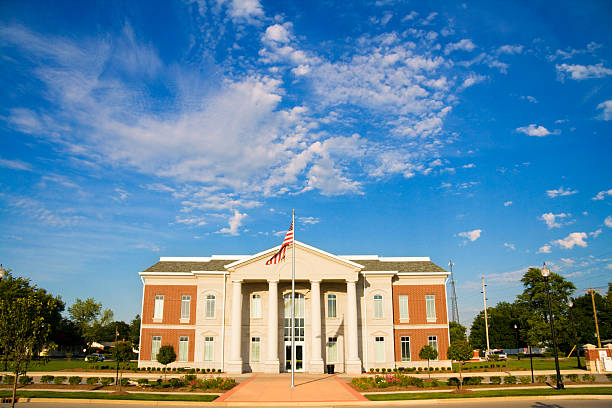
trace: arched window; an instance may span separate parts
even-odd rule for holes
[[[215,307],[216,299],[215,295],[207,295],[206,298],[206,318],[215,318]]]
[[[382,319],[383,317],[383,299],[382,295],[375,295],[374,298],[374,317],[377,318]]]

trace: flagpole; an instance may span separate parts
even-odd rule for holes
[[[291,296],[292,302],[291,306],[292,310],[291,319],[291,387],[294,387],[295,360],[295,232],[296,228],[295,223],[295,210],[293,209],[292,217],[293,233],[292,256],[292,287]]]

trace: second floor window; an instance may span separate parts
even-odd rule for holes
[[[153,319],[160,320],[163,318],[164,299],[164,295],[156,295],[155,297],[154,310],[154,314]]]
[[[427,320],[436,320],[435,301],[435,296],[433,295],[426,295],[426,308]]]
[[[335,318],[337,317],[336,306],[336,295],[334,294],[329,294],[327,297],[328,314],[327,315],[328,318]]]
[[[409,318],[408,305],[408,296],[406,295],[400,295],[399,298],[399,309],[400,319],[407,319]]]
[[[214,295],[207,295],[206,298],[206,318],[214,318],[215,316],[215,303],[216,299]]]
[[[383,299],[382,295],[375,295],[374,298],[374,317],[377,318],[382,319],[383,317]]]
[[[253,294],[251,300],[251,317],[254,318],[261,318],[262,316],[261,301],[261,296],[258,294]]]
[[[190,317],[190,306],[191,296],[187,295],[183,295],[181,299],[181,319],[189,319]]]

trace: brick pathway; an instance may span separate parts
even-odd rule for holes
[[[335,375],[317,375],[300,373],[295,375],[295,388],[290,388],[290,374],[283,373],[274,375],[256,374],[220,397],[214,402],[330,402],[353,401],[368,401],[368,400]]]

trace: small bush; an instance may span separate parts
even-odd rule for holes
[[[610,381],[612,381],[612,374],[606,374],[607,379]]]
[[[48,384],[54,381],[54,376],[50,375],[43,375],[40,380],[40,382],[44,384]]]
[[[146,367],[147,372],[150,372],[151,371],[151,367]]]
[[[370,368],[369,371],[370,373],[374,373],[375,369],[374,371],[374,368]]]
[[[13,375],[8,375],[4,377],[4,380],[5,384],[11,385],[14,384],[15,378]]]
[[[430,381],[430,386],[432,387],[436,387],[440,386],[440,382],[436,379],[435,378]]]
[[[463,384],[466,385],[479,385],[482,383],[483,377],[477,376],[473,377],[465,377],[463,380]]]
[[[33,377],[25,375],[19,377],[19,384],[24,385],[28,385],[33,383]]]
[[[582,376],[582,381],[587,382],[593,382],[595,381],[595,377],[594,375],[586,374]]]
[[[197,378],[198,377],[194,374],[187,374],[183,377],[183,381],[186,383],[189,383],[196,380]]]
[[[493,376],[491,377],[490,378],[490,383],[493,384],[501,384],[502,378],[499,376]]]
[[[579,375],[577,374],[570,374],[566,376],[567,379],[572,382],[579,382]]]
[[[377,368],[375,370],[377,373],[381,371],[379,370],[381,369]]]
[[[447,380],[447,384],[450,386],[455,386],[459,387],[460,383],[460,381],[459,379],[455,377],[452,377]]]
[[[171,387],[176,388],[180,388],[184,386],[185,386],[185,382],[178,378],[171,378],[169,382]]]
[[[539,383],[545,383],[547,378],[545,375],[538,375],[534,378],[536,378],[536,382]]]
[[[69,383],[72,385],[77,385],[81,383],[82,379],[82,377],[75,376],[71,376],[69,379]]]
[[[382,373],[386,373],[387,369],[386,368],[382,368],[381,371]]]
[[[99,381],[99,377],[89,377],[86,379],[86,383],[89,385],[96,385]]]
[[[114,381],[115,380],[111,377],[102,377],[100,380],[100,381],[103,386],[107,386],[111,385]]]
[[[556,383],[557,381],[557,375],[555,374],[553,374],[549,376],[551,384],[552,383]]]
[[[423,367],[418,367],[418,371],[422,371],[423,369]]]
[[[130,383],[130,379],[128,378],[122,378],[120,381],[121,386],[125,386],[124,387],[129,385]]]
[[[148,386],[149,384],[149,380],[146,378],[141,378],[137,380],[138,385],[141,386]]]
[[[521,384],[529,384],[531,382],[531,378],[528,376],[520,376],[519,379]]]
[[[56,376],[53,381],[54,384],[59,385],[64,384],[66,382],[67,378],[66,376]]]
[[[509,375],[504,377],[504,384],[515,384],[517,383],[517,379],[516,376]]]

